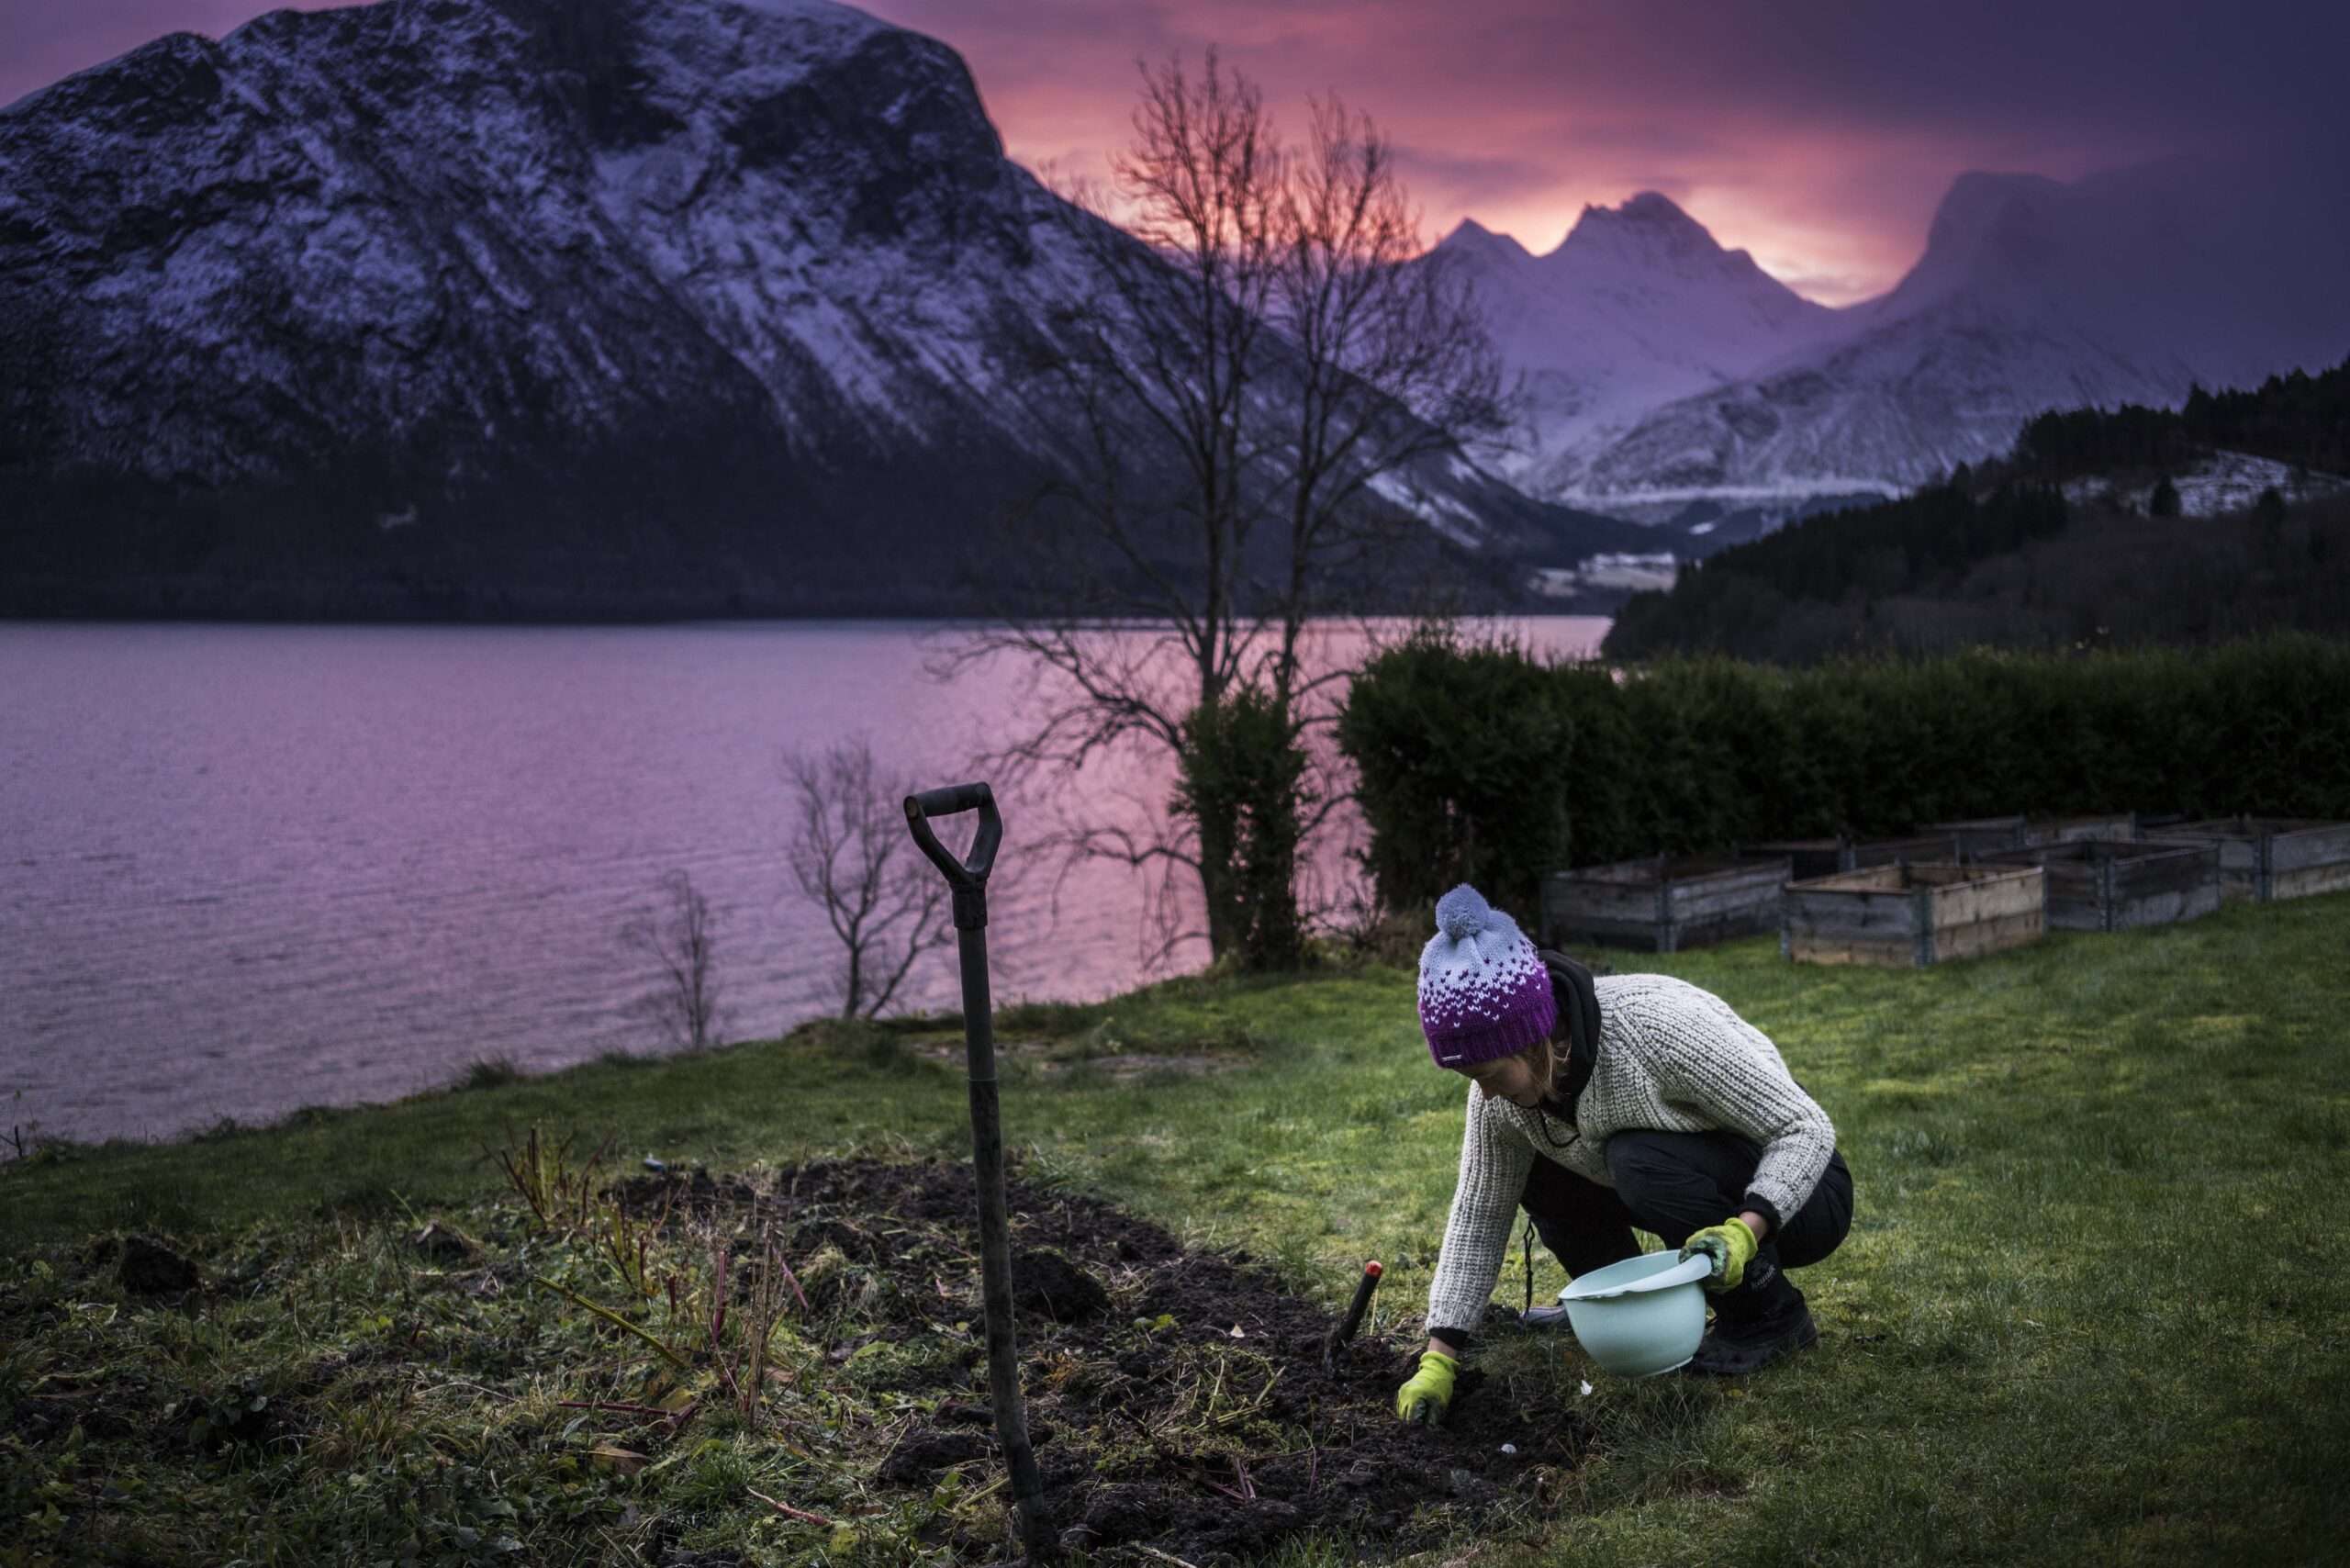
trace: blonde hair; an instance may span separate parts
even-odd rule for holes
[[[1547,1097],[1560,1089],[1567,1063],[1567,1054],[1560,1048],[1562,1043],[1561,1036],[1568,1023],[1562,1012],[1551,1031],[1515,1054],[1526,1059]]]

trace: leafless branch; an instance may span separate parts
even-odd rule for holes
[[[844,1017],[876,1016],[891,1003],[920,957],[954,940],[947,884],[920,855],[906,831],[901,801],[913,787],[903,778],[878,768],[867,739],[860,734],[818,754],[795,749],[784,757],[796,831],[788,851],[788,864],[801,892],[822,908],[844,954],[832,988]]]
[[[661,897],[666,912],[642,912],[622,924],[621,941],[648,961],[658,977],[655,987],[639,1000],[637,1009],[655,1022],[676,1047],[698,1050],[713,1043],[720,1025],[720,1007],[714,977],[716,918],[685,870],[674,868],[661,879]]]
[[[1509,410],[1482,315],[1446,256],[1427,255],[1386,136],[1335,98],[1315,101],[1304,140],[1284,144],[1253,84],[1210,52],[1196,74],[1179,57],[1142,68],[1132,143],[1113,160],[1110,191],[1070,183],[1040,244],[1080,289],[1042,323],[1006,326],[997,351],[1030,395],[1022,401],[1062,469],[1006,521],[1007,551],[1026,567],[990,620],[930,657],[932,676],[947,680],[1002,655],[1024,667],[1021,726],[980,761],[990,775],[1029,787],[1089,772],[1106,756],[1165,778],[1184,755],[1186,720],[1245,692],[1269,700],[1287,744],[1316,756],[1356,664],[1316,655],[1314,631],[1427,525],[1394,498],[1506,426]],[[1129,822],[1075,823],[1053,836],[1068,866],[1105,858],[1150,876],[1161,957],[1190,937],[1178,871],[1206,893],[1211,952],[1230,943],[1216,889],[1228,871],[1163,799]],[[1300,794],[1299,824],[1311,834],[1331,823],[1351,792],[1323,759]],[[1220,823],[1207,842],[1238,843]]]

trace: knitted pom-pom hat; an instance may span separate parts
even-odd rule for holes
[[[1438,934],[1426,944],[1418,966],[1418,1010],[1433,1058],[1441,1067],[1455,1068],[1512,1055],[1550,1034],[1556,1021],[1556,1001],[1547,970],[1534,946],[1507,914],[1491,907],[1473,888],[1464,883],[1447,892],[1436,905]]]

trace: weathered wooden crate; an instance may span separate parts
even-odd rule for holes
[[[1951,834],[1956,841],[1961,861],[1989,851],[2023,846],[2027,818],[2021,814],[1921,824],[1919,833]]]
[[[2185,823],[2151,831],[2148,839],[2209,842],[2218,845],[2222,899],[2262,902],[2307,896],[2350,888],[2350,822],[2239,816]]]
[[[1861,868],[1915,860],[1946,861],[1957,858],[1955,836],[1946,834],[1858,841],[1844,836],[1762,842],[1740,846],[1740,854],[1757,856],[1786,855],[1792,862],[1792,879],[1804,880]]]
[[[1919,966],[2018,946],[2043,935],[2045,872],[2038,866],[2010,868],[1922,862],[1874,867],[1789,884],[1782,890],[1782,952],[1796,961]]]
[[[1807,879],[1850,868],[1851,841],[1840,836],[1834,837],[1772,841],[1739,845],[1740,855],[1758,857],[1786,857],[1790,863],[1790,877],[1794,879]]]
[[[2031,818],[2026,821],[2021,836],[2021,847],[2072,842],[2083,839],[2132,841],[2140,836],[2136,812],[2121,812],[2052,818]]]
[[[2147,841],[2083,838],[1986,853],[1978,865],[2042,865],[2046,874],[2046,924],[2052,928],[2105,932],[2193,919],[2214,912],[2221,902],[2219,847],[2215,842]]]
[[[1930,832],[1913,835],[1861,841],[1852,844],[1847,870],[1918,862],[1953,863],[1962,858],[1956,834]]]
[[[1539,925],[1545,942],[1583,941],[1639,947],[1663,953],[1772,929],[1777,923],[1780,888],[1790,879],[1791,858],[1785,855],[1653,857],[1550,874],[1543,879]]]

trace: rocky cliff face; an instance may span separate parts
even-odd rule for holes
[[[962,62],[944,45],[825,0],[386,0],[363,8],[267,15],[218,41],[177,34],[32,95],[0,115],[0,482],[15,493],[0,609],[395,615],[930,611],[960,607],[953,558],[1049,461],[1049,442],[1008,393],[990,345],[1004,318],[1035,320],[1080,283],[1053,196],[1005,158]],[[1483,480],[1470,499],[1506,532],[1563,518]]]

